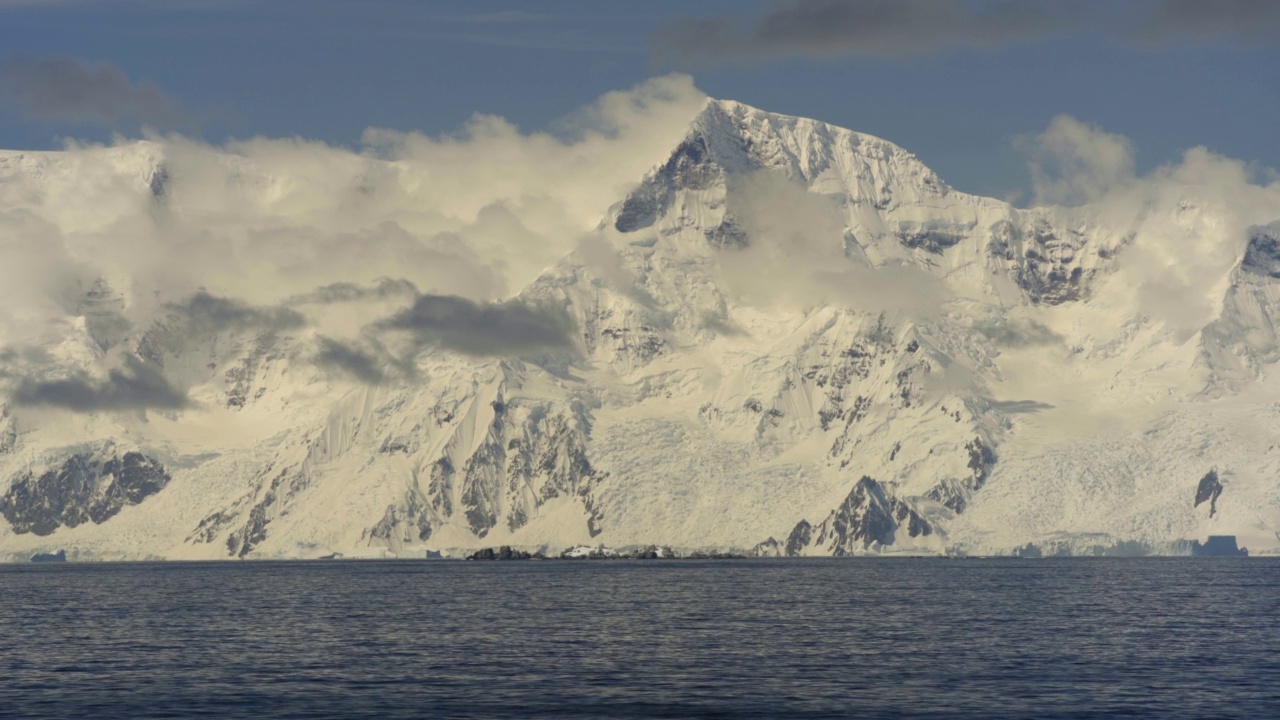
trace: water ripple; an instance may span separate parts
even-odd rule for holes
[[[876,560],[833,561],[524,562],[516,563],[384,562],[57,565],[0,567],[0,713],[22,717],[657,717],[1156,717],[1280,717],[1280,561],[1256,559]]]

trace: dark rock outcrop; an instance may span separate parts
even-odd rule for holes
[[[968,454],[967,466],[970,471],[970,475],[960,478],[946,478],[924,495],[940,503],[958,514],[963,513],[967,507],[969,497],[984,485],[996,460],[995,454],[978,436],[971,441],[965,443],[965,450]]]
[[[792,556],[802,554],[804,549],[810,545],[824,548],[834,556],[851,555],[876,545],[881,547],[893,545],[901,531],[911,538],[931,535],[934,529],[910,504],[896,497],[877,481],[864,475],[855,485],[843,503],[837,508],[818,526],[812,527],[804,520],[797,524],[787,541],[786,554]]]
[[[606,476],[594,469],[587,457],[583,432],[572,419],[563,415],[535,412],[523,421],[512,421],[502,414],[495,414],[486,440],[463,464],[454,482],[458,483],[460,509],[476,537],[483,537],[502,521],[509,530],[518,530],[545,502],[558,497],[577,497],[586,509],[589,533],[593,537],[600,533],[603,514],[594,497],[594,488]],[[441,502],[437,497],[429,497],[430,504]],[[531,488],[534,494],[531,501],[527,494]]]
[[[988,250],[991,256],[1014,264],[1014,279],[1034,304],[1055,305],[1087,298],[1089,283],[1097,272],[1081,265],[1086,242],[1084,237],[1073,231],[1061,233],[1044,219],[1038,219],[1025,228],[1004,220],[992,226]]]
[[[501,546],[498,548],[484,548],[476,551],[466,557],[467,560],[497,560],[501,561],[518,560],[542,559],[541,554],[535,554],[513,548],[509,546]]]
[[[104,523],[126,506],[138,504],[163,489],[171,477],[159,462],[138,452],[128,452],[121,456],[113,455],[106,459],[92,453],[81,453],[70,456],[59,466],[36,476],[30,473],[15,478],[9,490],[0,500],[0,512],[19,534],[49,535],[61,527],[76,527],[87,522]]]
[[[724,220],[714,227],[703,232],[709,244],[719,249],[731,248],[736,249],[743,248],[749,245],[749,237],[747,231],[731,216],[726,216]]]
[[[1223,486],[1215,469],[1208,472],[1200,481],[1197,488],[1194,506],[1197,507],[1207,501],[1210,503],[1210,517],[1213,517],[1216,512],[1216,501],[1223,491]]]
[[[783,545],[777,541],[774,537],[770,537],[754,546],[751,551],[750,555],[754,557],[778,557],[783,555]]]
[[[625,199],[615,221],[615,227],[619,232],[629,233],[649,227],[668,209],[677,191],[681,189],[705,189],[722,173],[713,159],[706,140],[703,136],[695,134],[685,139],[673,152],[670,158]]]
[[[1244,257],[1241,263],[1241,269],[1245,272],[1280,280],[1280,221],[1267,226],[1257,226],[1250,228],[1250,236]]]
[[[811,543],[812,533],[812,525],[806,520],[802,519],[797,524],[789,535],[782,552],[787,556],[797,556]]]
[[[283,509],[291,498],[310,485],[310,474],[304,466],[297,468],[286,468],[275,474],[265,492],[249,510],[247,520],[241,528],[228,536],[226,543],[229,555],[239,558],[244,558],[266,539],[268,525]],[[220,527],[213,531],[213,537],[222,529]]]
[[[931,228],[908,228],[897,231],[896,236],[900,243],[906,247],[913,249],[920,249],[933,254],[940,255],[945,250],[956,245],[964,239],[964,234],[955,230]]]
[[[432,534],[431,511],[417,492],[410,490],[402,504],[388,506],[382,519],[365,533],[365,541],[380,541],[394,548],[406,543],[428,540]]]

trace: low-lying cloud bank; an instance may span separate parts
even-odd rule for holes
[[[475,116],[458,134],[438,137],[371,129],[360,148],[351,149],[295,138],[255,138],[215,147],[174,133],[108,146],[71,144],[62,152],[0,155],[0,345],[35,339],[56,319],[78,315],[85,292],[100,280],[121,299],[121,314],[137,328],[176,310],[209,329],[240,323],[300,324],[292,309],[266,318],[249,308],[331,302],[353,292],[389,295],[405,290],[490,303],[510,296],[575,247],[598,223],[605,210],[674,146],[706,99],[686,75],[656,78],[627,91],[609,93],[573,117],[569,138],[522,131],[499,117]],[[387,277],[404,284],[380,287]]]
[[[67,378],[44,380],[23,377],[12,394],[12,401],[19,406],[47,406],[79,412],[92,412],[155,409],[175,410],[186,407],[189,403],[186,393],[170,384],[160,370],[132,356],[124,356],[124,367],[109,370],[106,379],[97,380],[79,371]]]
[[[0,382],[13,404],[85,411],[183,408],[188,400],[157,367],[132,356],[119,337],[163,322],[170,331],[192,337],[244,331],[293,333],[302,344],[297,355],[326,371],[370,385],[413,377],[414,354],[432,348],[475,356],[574,355],[577,334],[566,308],[516,299],[519,290],[570,253],[602,279],[648,309],[657,305],[608,241],[593,233],[604,214],[675,147],[706,100],[687,76],[673,75],[605,96],[572,118],[570,138],[521,131],[498,117],[477,116],[457,135],[439,137],[371,130],[357,150],[303,140],[256,138],[215,147],[174,133],[107,146],[71,145],[59,153],[0,153]],[[1043,131],[1018,141],[1032,166],[1034,204],[1087,205],[1089,221],[1134,231],[1100,293],[1119,294],[1110,307],[1133,307],[1184,335],[1209,322],[1223,294],[1221,283],[1241,256],[1248,228],[1280,218],[1280,183],[1247,165],[1200,149],[1143,177],[1136,174],[1131,141],[1064,115]],[[952,297],[944,280],[911,264],[873,268],[845,256],[845,220],[833,200],[764,174],[738,180],[735,214],[752,243],[717,255],[724,291],[757,307],[832,304],[933,318]],[[975,328],[1003,348],[1063,345],[1052,329],[1029,319]],[[70,357],[35,358],[78,332],[92,340]],[[726,333],[741,332],[716,314],[705,323]],[[48,369],[91,366],[93,373]]]
[[[519,301],[489,304],[473,302],[457,296],[423,295],[417,298],[413,305],[377,325],[379,330],[402,331],[409,335],[417,346],[438,346],[466,354],[479,356],[510,355],[547,350],[569,349],[572,344],[572,321],[562,309],[529,305]]]
[[[0,347],[16,357],[62,341],[83,315],[92,342],[74,356],[0,368],[10,402],[85,411],[183,407],[186,395],[169,386],[161,370],[117,343],[125,332],[141,333],[161,321],[171,333],[193,338],[231,331],[294,331],[313,348],[307,357],[322,368],[368,383],[409,375],[404,353],[432,346],[473,355],[561,351],[571,345],[572,329],[563,312],[525,305],[508,299],[574,248],[597,226],[605,211],[673,148],[706,100],[687,75],[671,75],[603,96],[562,123],[560,135],[525,132],[499,117],[477,115],[455,134],[438,136],[370,129],[356,149],[296,138],[253,138],[215,146],[178,134],[154,134],[109,145],[68,144],[61,152],[0,152]],[[0,70],[0,99],[19,103],[31,114],[68,120],[158,122],[177,107],[150,85],[132,82],[114,67],[63,59],[17,59]],[[87,362],[96,368],[91,376],[65,370]],[[379,336],[407,344],[387,351]],[[41,379],[62,367],[61,379]]]

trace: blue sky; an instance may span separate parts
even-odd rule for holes
[[[1029,187],[1026,160],[1015,147],[1017,137],[1044,130],[1062,113],[1132,140],[1140,172],[1176,159],[1194,145],[1269,168],[1280,168],[1280,2],[1168,0],[1103,3],[1084,0],[1008,3],[955,0],[821,0],[705,2],[410,2],[406,0],[152,0],[0,0],[0,45],[6,54],[0,108],[0,147],[33,149],[59,146],[64,138],[107,139],[113,132],[136,136],[143,121],[217,142],[233,137],[295,135],[352,147],[367,126],[440,134],[456,131],[474,112],[499,114],[527,130],[556,129],[556,121],[608,91],[628,88],[652,76],[685,71],[704,92],[778,112],[809,116],[886,138],[916,153],[953,185],[968,191],[1007,197]],[[92,68],[95,87],[30,87],[67,77],[50,69]]]

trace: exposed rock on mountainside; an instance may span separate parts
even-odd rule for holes
[[[1222,484],[1219,479],[1216,470],[1211,470],[1203,477],[1198,485],[1194,504],[1197,507],[1206,501],[1210,503],[1210,510],[1209,514],[1211,518],[1216,511],[1217,498],[1221,495],[1223,488]]]
[[[122,456],[112,454],[108,457],[98,453],[81,453],[70,456],[61,465],[37,476],[28,472],[13,479],[8,490],[0,500],[0,512],[18,534],[50,535],[61,527],[73,528],[88,522],[104,524],[127,506],[137,505],[163,489],[171,478],[160,463],[137,452],[127,452]]]
[[[934,529],[911,506],[888,493],[882,485],[870,477],[864,476],[856,483],[846,500],[815,528],[802,519],[789,536],[785,549],[788,556],[807,554],[811,548],[833,556],[860,554],[869,549],[893,545],[899,531],[912,538],[931,535]]]

